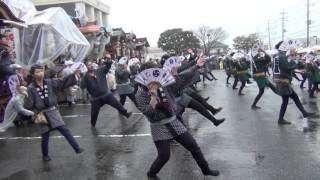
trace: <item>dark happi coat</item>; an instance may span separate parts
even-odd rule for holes
[[[36,113],[43,112],[47,119],[48,124],[39,124],[40,129],[41,133],[54,129],[65,124],[57,108],[58,103],[57,96],[58,92],[76,84],[77,80],[74,74],[66,77],[62,79],[44,79],[43,89],[34,82],[31,83],[28,88],[28,96],[25,101],[25,108],[33,111]]]

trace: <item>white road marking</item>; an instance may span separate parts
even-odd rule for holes
[[[87,117],[90,115],[66,115],[62,117],[68,118],[72,118],[83,117]],[[199,113],[194,111],[192,112],[186,112],[183,114],[199,114]],[[140,112],[134,112],[131,114],[136,115],[144,115]]]
[[[152,135],[150,134],[129,134],[127,135],[98,135],[95,137],[108,138],[116,138],[133,137],[148,137]],[[38,136],[34,137],[0,137],[0,140],[34,140],[41,139],[41,136]],[[50,136],[50,138],[59,139],[64,138],[64,136]],[[81,136],[77,135],[73,137],[77,138],[81,138],[90,137],[88,136]]]
[[[67,115],[62,117],[68,118],[72,118],[81,117],[86,117],[90,115]]]
[[[134,115],[142,115],[141,111],[140,113],[136,112],[132,113]]]
[[[84,104],[81,103],[73,105],[73,107],[79,106],[91,106],[91,104]],[[57,106],[61,107],[70,107],[69,105],[65,104],[61,104]],[[72,108],[72,107],[71,107],[71,108]]]

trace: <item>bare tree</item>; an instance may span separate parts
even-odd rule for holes
[[[228,36],[228,35],[225,30],[222,29],[222,27],[212,28],[208,26],[202,25],[195,31],[195,33],[197,37],[200,41],[201,45],[203,46],[204,52],[207,55],[209,55],[210,51],[215,48],[218,44],[224,41]]]

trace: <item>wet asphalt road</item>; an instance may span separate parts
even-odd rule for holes
[[[227,121],[217,128],[210,122],[194,111],[188,110],[183,117],[188,121],[190,130],[200,146],[211,167],[221,171],[221,175],[217,177],[204,177],[189,153],[179,145],[171,145],[171,158],[159,174],[160,180],[200,180],[204,179],[225,180],[320,180],[320,136],[318,125],[319,119],[312,119],[310,132],[303,132],[301,115],[293,103],[289,104],[285,118],[294,124],[287,126],[278,126],[276,122],[278,116],[281,98],[267,89],[259,104],[263,109],[256,111],[251,110],[250,106],[258,90],[255,83],[244,89],[245,96],[238,96],[236,91],[225,85],[225,75],[223,71],[213,71],[219,80],[215,82],[207,82],[206,88],[199,84],[199,89],[203,89],[200,93],[205,96],[210,95],[209,102],[215,106],[221,106],[225,109],[215,117],[226,117]],[[129,99],[126,107],[136,113],[129,119],[122,118],[112,107],[104,106],[101,110],[96,129],[90,128],[90,105],[78,105],[72,108],[62,106],[60,108],[65,121],[85,151],[79,155],[75,154],[67,142],[57,132],[53,132],[48,151],[53,161],[44,164],[41,156],[39,135],[34,127],[10,128],[6,133],[0,133],[0,180],[136,180],[147,180],[146,173],[156,155],[156,150],[151,139],[149,125],[147,121],[132,104]],[[317,99],[309,100],[306,91],[302,91],[295,85],[296,91],[301,98],[306,108],[311,111],[318,111]]]

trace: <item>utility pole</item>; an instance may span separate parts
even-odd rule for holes
[[[307,47],[308,47],[310,42],[309,41],[310,27],[310,5],[309,0],[307,0]]]
[[[284,33],[286,32],[285,27],[285,21],[287,20],[285,16],[286,14],[283,9],[283,12],[281,14],[282,28],[282,41],[284,41]]]
[[[268,36],[269,46],[269,50],[271,50],[271,39],[270,26],[270,22],[268,19]]]

